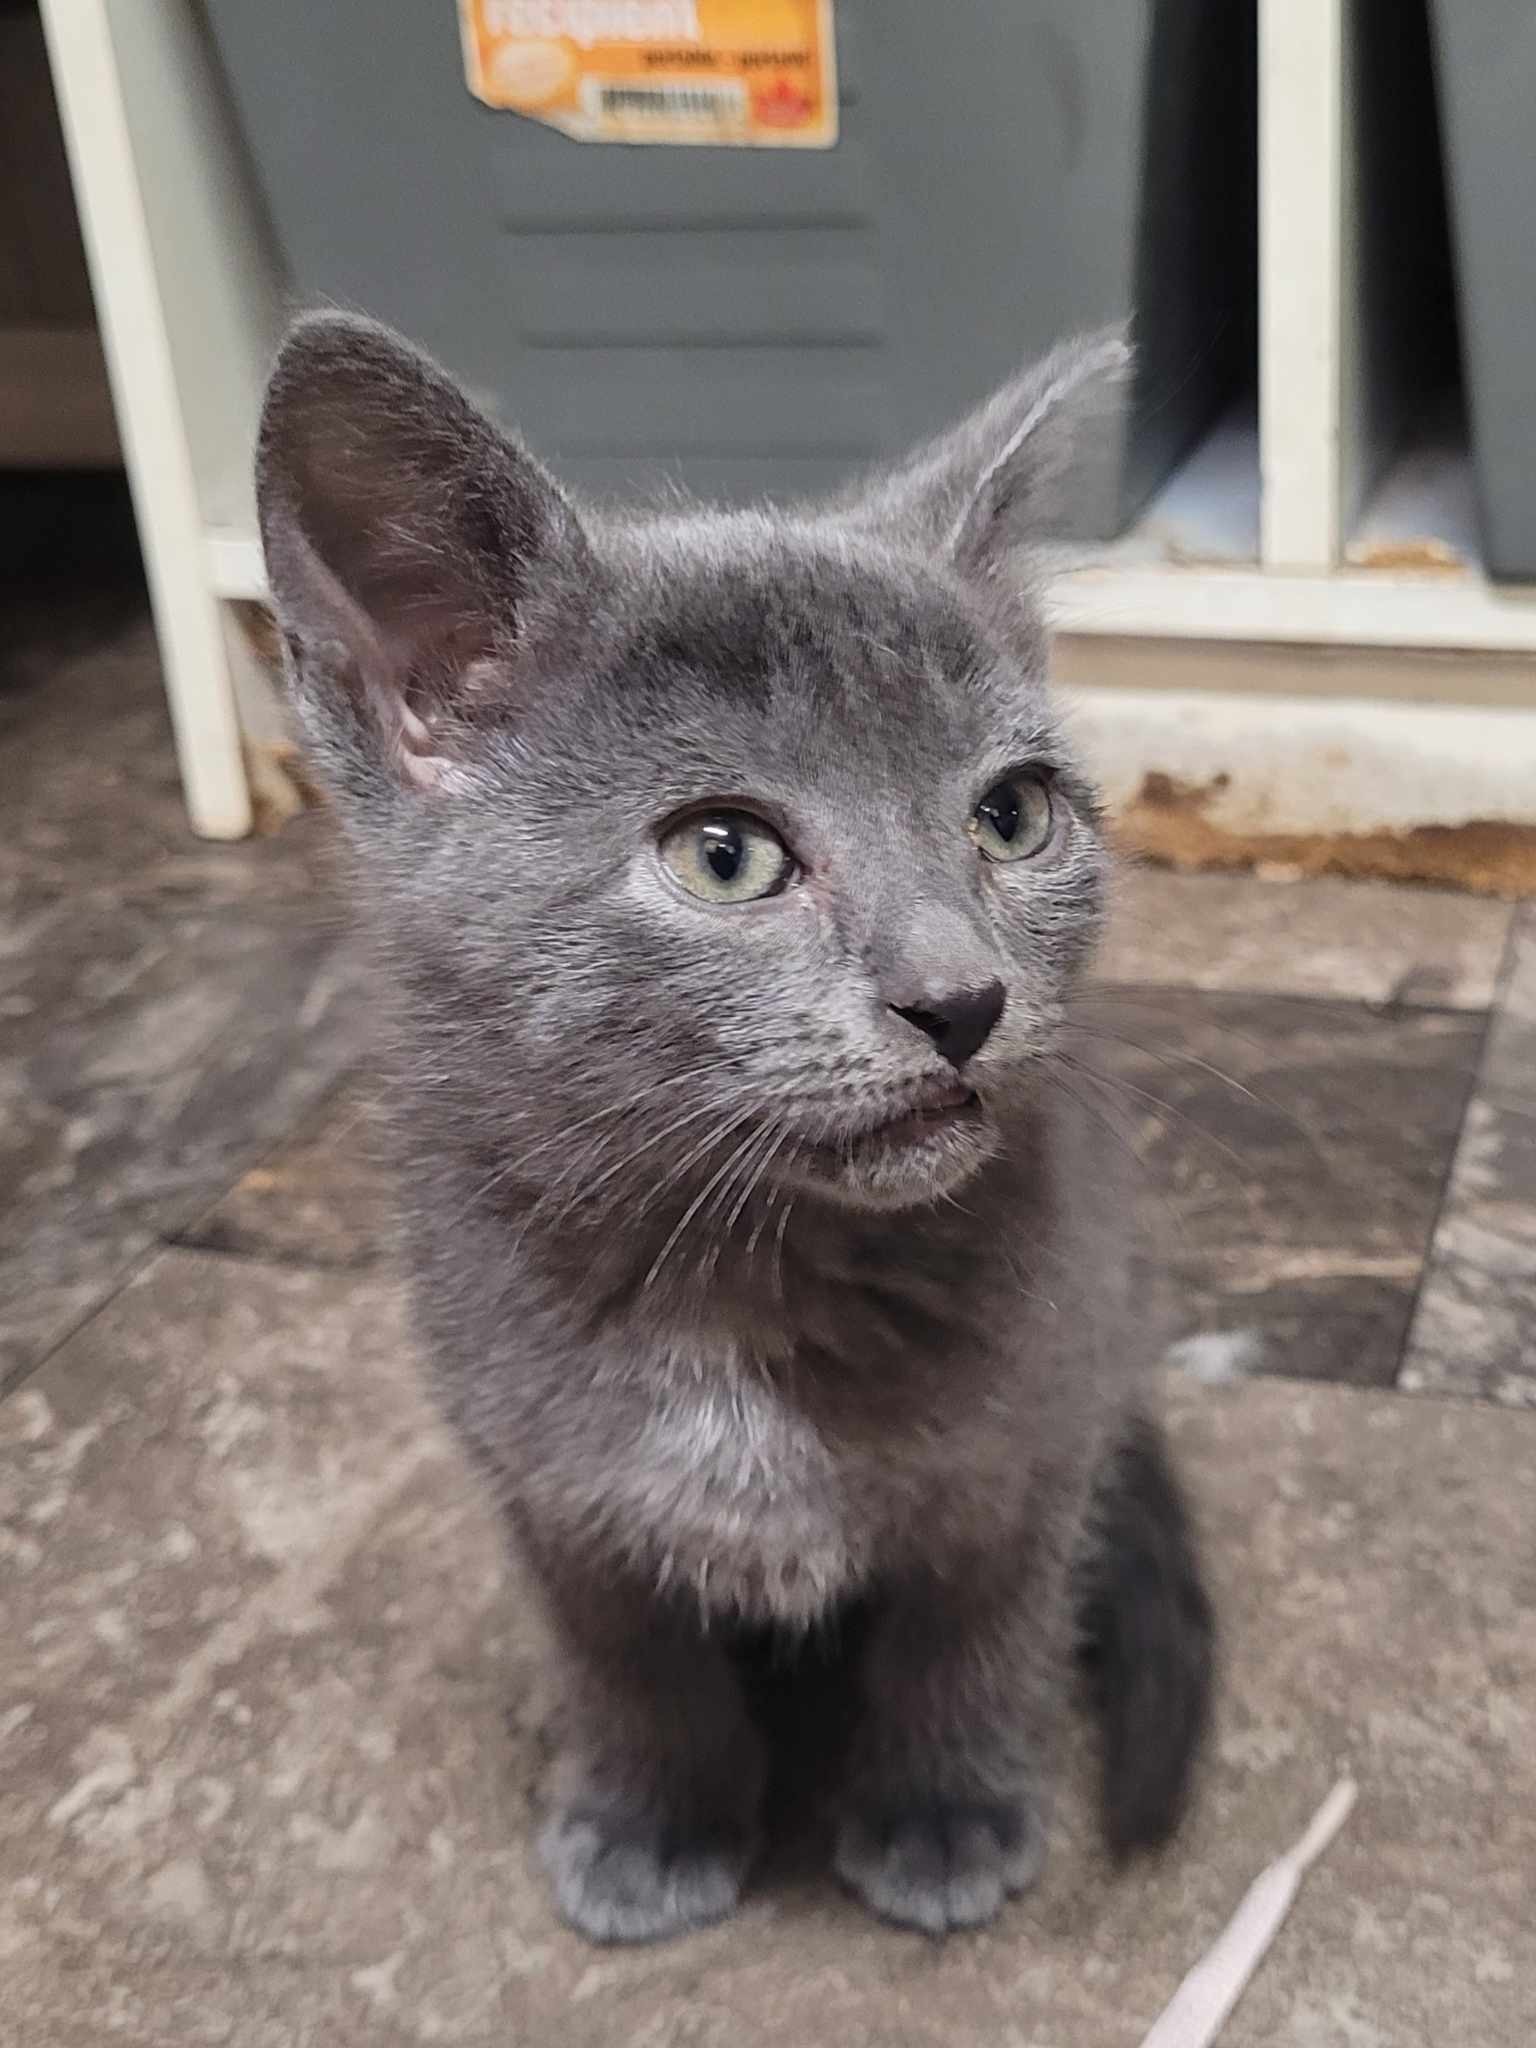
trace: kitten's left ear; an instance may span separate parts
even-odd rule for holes
[[[590,605],[595,562],[575,510],[546,472],[476,408],[442,369],[388,330],[355,316],[325,313],[299,320],[283,342],[267,391],[258,444],[257,497],[266,564],[301,712],[338,779],[351,787],[388,791],[452,787],[457,773],[451,737],[487,694],[505,693],[537,665],[541,642],[576,607]]]
[[[1131,363],[1131,349],[1118,327],[1062,344],[1007,384],[970,415],[864,486],[857,496],[837,507],[843,518],[948,560],[965,576],[986,577],[1050,526],[1055,491],[1068,467],[1081,427],[1102,412]]]

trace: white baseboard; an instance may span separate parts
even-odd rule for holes
[[[1361,834],[1490,823],[1536,828],[1536,705],[1529,709],[1391,702],[1376,699],[1077,687],[1062,691],[1082,743],[1114,811],[1172,795],[1197,803],[1205,824],[1239,836]]]

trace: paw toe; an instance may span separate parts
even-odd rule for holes
[[[541,1837],[540,1850],[553,1885],[557,1907],[568,1923],[592,1940],[604,1943],[651,1941],[715,1923],[729,1915],[738,1903],[747,1854],[714,1846],[668,1845],[659,1831],[609,1830],[595,1820],[567,1816],[554,1819]]]
[[[1043,1831],[1032,1816],[1018,1809],[992,1807],[936,1808],[887,1818],[850,1817],[839,1836],[835,1867],[839,1878],[879,1917],[935,1935],[983,1925],[996,1916],[1007,1896],[1026,1890],[1038,1875],[1043,1858]]]

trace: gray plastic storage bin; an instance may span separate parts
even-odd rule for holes
[[[465,87],[452,0],[207,0],[218,49],[296,293],[368,309],[431,346],[578,485],[626,491],[673,475],[697,491],[729,498],[815,489],[935,428],[1064,332],[1135,313],[1141,363],[1126,419],[1073,524],[1086,533],[1117,531],[1195,439],[1252,361],[1254,8],[1239,0],[837,0],[841,140],[827,151],[589,145],[474,101]]]
[[[1445,143],[1464,373],[1486,565],[1496,578],[1536,580],[1536,404],[1532,403],[1533,329],[1536,325],[1536,4],[1531,0],[1435,0],[1432,8],[1442,129]]]

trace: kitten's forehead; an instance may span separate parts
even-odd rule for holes
[[[1010,708],[1044,715],[1043,636],[1023,606],[1011,608],[1007,634],[958,581],[913,559],[834,535],[757,534],[724,521],[707,539],[692,531],[658,554],[655,574],[645,580],[646,601],[630,620],[623,657],[626,687],[639,689],[661,709],[680,701],[719,718],[723,729],[751,730],[792,749],[833,731],[882,750],[973,744]]]
[[[411,831],[400,803],[521,777],[529,797],[564,774],[641,793],[642,770],[656,758],[642,721],[697,735],[759,721],[759,755],[781,736],[812,746],[827,725],[904,742],[908,775],[932,759],[960,759],[989,696],[1014,718],[1035,699],[1046,731],[1041,626],[1015,582],[1046,522],[1052,486],[1086,395],[1127,360],[1118,337],[1060,350],[1027,369],[950,430],[817,506],[732,513],[676,506],[656,515],[578,507],[527,450],[496,429],[442,370],[372,323],[323,314],[300,322],[284,344],[263,405],[257,478],[263,545],[296,699],[332,785],[362,830]]]

